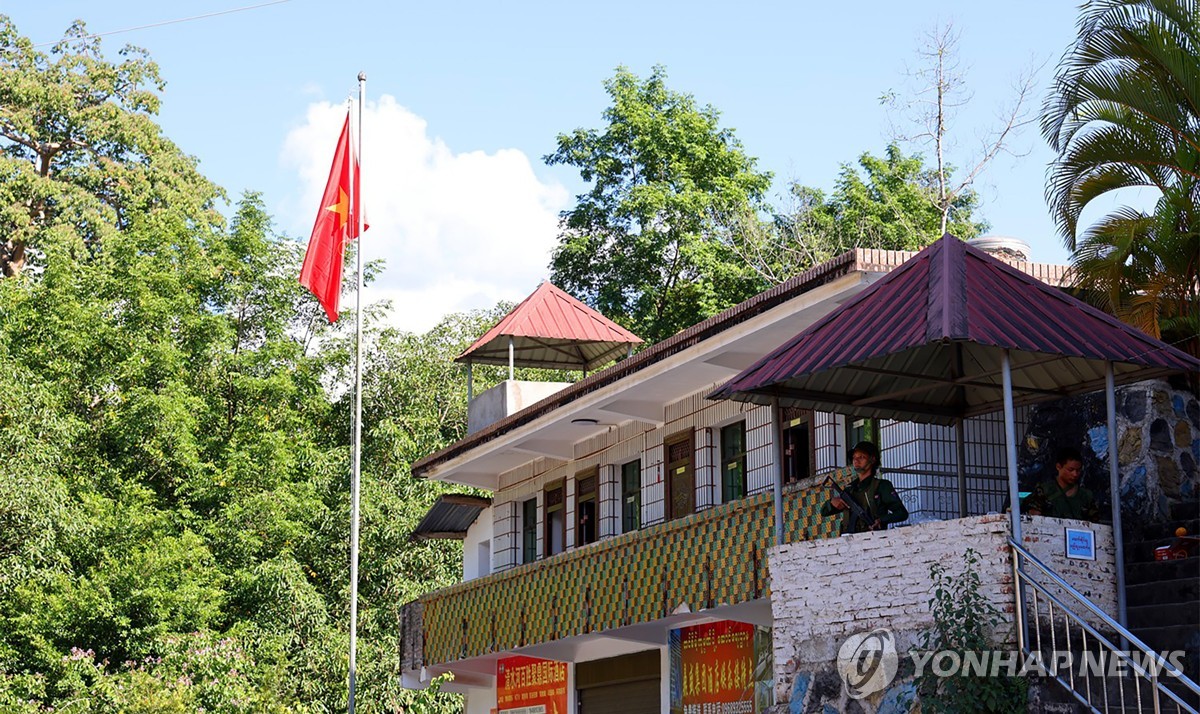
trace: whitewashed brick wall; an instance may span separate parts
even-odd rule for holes
[[[769,553],[777,678],[786,679],[799,663],[821,663],[836,660],[837,649],[848,636],[886,626],[896,637],[898,651],[904,652],[916,645],[920,632],[933,624],[928,603],[932,595],[931,564],[942,563],[951,575],[962,572],[962,555],[968,547],[980,554],[978,573],[982,582],[981,593],[1010,620],[996,635],[1000,641],[1014,642],[1015,632],[1011,621],[1015,606],[1008,516],[994,514],[953,520],[929,522],[878,533],[855,534],[827,540],[796,543],[772,549]],[[1022,528],[1027,549],[1112,616],[1116,606],[1115,561],[1111,527],[1078,521],[1024,516]],[[1062,533],[1066,526],[1092,529],[1096,536],[1097,561],[1067,560]]]
[[[993,515],[959,520],[927,523],[878,533],[855,534],[827,540],[803,542],[774,548],[769,553],[777,676],[789,662],[825,662],[836,659],[837,649],[849,635],[887,626],[897,636],[897,647],[912,648],[918,632],[933,623],[928,604],[931,594],[930,565],[942,562],[951,573],[962,572],[962,553],[970,546],[980,554],[981,593],[1005,613],[1013,611],[1012,574],[1006,541],[1010,529],[1005,516]]]
[[[1112,526],[1079,520],[1026,516],[1022,520],[1022,540],[1026,549],[1111,617],[1117,619],[1116,553]],[[1096,561],[1066,558],[1065,528],[1091,530],[1094,535]],[[1100,619],[1081,607],[1076,607],[1076,601],[1058,586],[1051,584],[1034,567],[1028,567],[1029,574],[1075,612],[1097,627],[1101,625]],[[1040,611],[1045,614],[1044,606]]]

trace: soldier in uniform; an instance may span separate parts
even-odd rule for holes
[[[1055,478],[1038,484],[1032,494],[1026,498],[1023,504],[1025,512],[1031,515],[1037,515],[1093,521],[1099,520],[1099,511],[1093,494],[1080,484],[1083,466],[1082,456],[1078,450],[1070,447],[1064,447],[1057,452],[1055,462],[1056,474]]]
[[[842,498],[836,494],[823,505],[821,512],[823,516],[829,516],[839,512],[843,514],[841,533],[845,534],[886,529],[888,525],[908,520],[909,514],[891,482],[878,476],[879,452],[875,444],[868,441],[862,441],[855,445],[851,453],[852,472],[858,477],[845,487],[846,493],[874,520],[865,522],[854,514]]]

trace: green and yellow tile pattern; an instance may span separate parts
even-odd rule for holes
[[[422,597],[426,664],[439,664],[542,642],[656,620],[686,602],[692,611],[721,604],[735,604],[769,595],[767,554],[774,541],[772,493],[766,492],[667,523],[656,525],[501,573],[462,583]],[[788,542],[836,536],[837,518],[820,518],[819,510],[827,495],[821,488],[785,491],[785,534]]]

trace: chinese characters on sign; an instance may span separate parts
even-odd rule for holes
[[[721,621],[681,629],[672,633],[673,661],[676,688],[672,709],[687,714],[753,714],[755,710],[755,627],[750,624],[731,621]]]
[[[567,707],[567,663],[521,656],[500,659],[497,665],[497,710],[503,714],[565,714]]]

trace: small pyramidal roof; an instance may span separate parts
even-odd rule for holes
[[[640,344],[644,341],[547,281],[543,281],[535,291],[458,357],[455,361],[505,366],[509,364],[509,347],[511,338],[514,366],[589,371],[627,353],[632,345]]]

